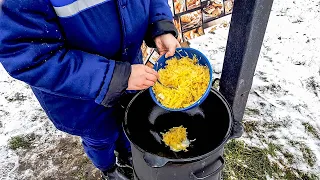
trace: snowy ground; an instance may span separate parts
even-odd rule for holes
[[[240,140],[251,146],[263,148],[271,144],[281,147],[276,151],[276,155],[284,158],[283,162],[276,158],[270,156],[271,160],[283,165],[308,173],[312,173],[320,176],[320,55],[319,51],[320,41],[320,1],[287,0],[289,1],[275,1],[273,7],[268,27],[254,79],[254,83],[249,98],[244,121],[247,133]],[[12,80],[0,65],[0,180],[23,179],[97,179],[97,172],[84,155],[78,139],[57,131],[46,117],[32,93],[30,88],[23,83],[13,79]],[[228,31],[228,27],[222,26],[213,32],[191,41],[191,47],[202,50],[212,61],[216,77],[220,77]],[[16,150],[9,149],[9,140],[17,136],[22,137],[23,147]],[[275,176],[270,178],[279,179]],[[287,158],[289,153],[291,158]]]

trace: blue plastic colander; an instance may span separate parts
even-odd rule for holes
[[[209,69],[210,77],[210,81],[206,90],[202,97],[197,101],[193,104],[187,107],[178,109],[174,109],[168,108],[164,106],[159,102],[155,96],[155,94],[152,89],[152,87],[149,88],[149,91],[152,98],[155,103],[159,106],[169,111],[186,111],[200,105],[207,97],[208,96],[213,83],[212,72],[212,68],[209,61],[204,54],[197,50],[192,48],[177,48],[176,53],[173,55],[178,58],[187,56],[191,58],[191,59],[195,56],[196,56],[199,62],[199,64],[207,66]],[[172,57],[167,58],[166,59],[164,55],[159,58],[159,60],[154,64],[154,68],[157,72],[160,68],[161,69],[165,68],[166,64],[166,61],[172,58]]]

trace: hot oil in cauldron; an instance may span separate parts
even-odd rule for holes
[[[208,141],[208,131],[210,131],[205,122],[205,116],[200,108],[196,108],[189,111],[183,112],[163,112],[161,113],[157,112],[157,116],[153,119],[153,118],[149,119],[150,123],[153,124],[153,129],[152,131],[157,133],[151,133],[156,140],[160,143],[162,143],[161,149],[162,150],[158,149],[158,155],[164,157],[177,159],[194,157],[208,152],[207,150],[206,141]],[[189,145],[187,152],[183,151],[177,152],[172,151],[169,147],[164,144],[164,142],[159,142],[159,134],[162,140],[161,133],[165,133],[170,129],[174,127],[182,126],[187,129],[187,136],[189,140],[196,140]]]

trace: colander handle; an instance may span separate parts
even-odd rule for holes
[[[219,156],[218,159],[208,166],[204,168],[207,169],[212,169],[211,165],[212,166],[213,166],[217,165],[215,164],[220,162],[221,165],[214,171],[211,173],[207,175],[203,176],[201,176],[201,175],[203,171],[204,170],[202,170],[198,172],[194,172],[196,173],[192,172],[191,174],[193,178],[193,179],[198,180],[205,180],[215,175],[220,172],[221,172],[224,167],[225,161],[223,157],[221,156]]]

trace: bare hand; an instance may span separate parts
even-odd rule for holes
[[[130,77],[129,76],[128,86],[127,90],[141,90],[149,88],[149,87],[154,85],[158,78],[159,77],[157,72],[153,69],[145,65],[138,64],[140,65],[131,65],[132,69]]]
[[[160,55],[166,54],[165,55],[166,58],[174,55],[175,53],[176,48],[180,47],[180,45],[176,38],[171,34],[165,34],[160,36],[159,36],[155,38],[155,43],[159,51]]]

